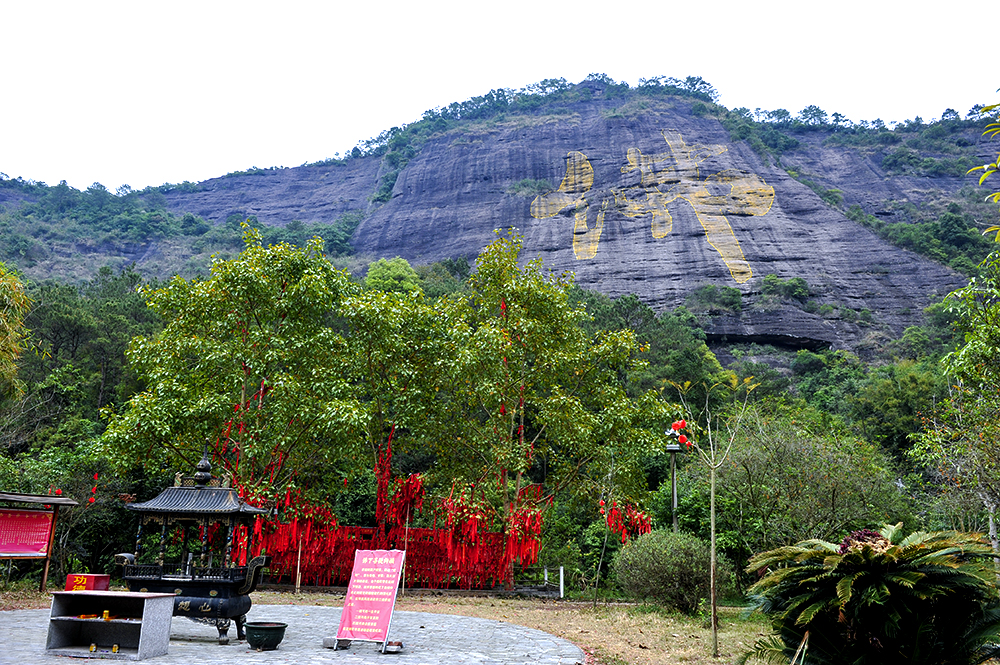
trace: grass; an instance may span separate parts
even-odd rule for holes
[[[704,662],[731,663],[767,630],[767,623],[760,617],[744,618],[742,608],[720,607],[719,660],[711,657],[711,632],[706,619],[681,615],[653,606],[624,603],[600,603],[595,607],[589,602],[498,597],[422,590],[408,592],[397,600],[396,610],[458,615],[498,620],[542,630],[574,642],[586,652],[588,665],[669,665]],[[259,590],[253,594],[254,604],[341,606],[344,594],[306,592],[298,594],[273,590]],[[20,585],[8,585],[0,589],[0,610],[33,609],[48,608],[50,603],[48,594]]]

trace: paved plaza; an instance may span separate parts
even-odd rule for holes
[[[583,651],[568,641],[538,630],[492,620],[426,613],[395,611],[388,640],[404,642],[402,653],[381,654],[374,643],[354,642],[349,649],[336,650],[323,647],[323,639],[335,637],[341,613],[341,608],[297,605],[254,605],[248,616],[248,621],[280,621],[289,624],[284,639],[276,650],[263,652],[252,651],[246,643],[235,639],[235,624],[230,629],[231,644],[224,646],[218,644],[218,633],[213,627],[197,624],[181,617],[173,617],[168,654],[146,660],[157,665],[231,665],[257,663],[293,663],[307,665],[350,665],[370,663],[408,665],[528,665],[572,665],[585,663]],[[47,655],[45,651],[49,609],[0,612],[0,664],[26,665],[43,664],[82,665],[89,660]]]

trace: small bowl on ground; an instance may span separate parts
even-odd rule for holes
[[[246,641],[251,648],[261,651],[274,650],[283,639],[287,624],[280,622],[247,622],[245,626]]]

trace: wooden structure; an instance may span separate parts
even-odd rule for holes
[[[211,475],[211,466],[206,454],[198,464],[196,473],[190,477],[177,476],[175,484],[148,502],[128,504],[126,508],[141,514],[135,552],[116,555],[116,562],[124,566],[123,576],[131,592],[158,592],[175,594],[173,616],[182,616],[213,625],[218,629],[220,644],[227,644],[230,621],[235,619],[238,639],[244,639],[245,616],[252,604],[249,594],[255,589],[269,558],[261,556],[246,562],[250,548],[248,523],[268,512],[249,505],[240,499],[236,490],[226,486]],[[144,550],[145,531],[152,527],[158,538],[158,549]],[[191,533],[197,534],[192,546]],[[167,556],[168,544],[173,556]]]
[[[60,506],[77,506],[77,501],[60,496],[25,494],[0,492],[0,559],[45,559],[39,590],[44,591],[47,585],[52,548],[59,510]]]

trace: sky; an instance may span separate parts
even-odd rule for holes
[[[55,185],[62,180],[81,190],[98,181],[113,192],[125,184],[135,188],[208,179],[252,167],[295,166],[336,156],[389,128],[418,121],[425,111],[503,88],[519,89],[546,78],[563,78],[574,84],[597,72],[636,86],[641,78],[700,76],[715,87],[724,106],[798,111],[811,104],[854,121],[880,119],[888,124],[913,118],[936,119],[949,107],[964,117],[974,105],[1000,102],[1000,81],[991,76],[997,10],[991,5],[964,5],[888,0],[826,2],[637,0],[627,3],[535,0],[482,3],[425,0],[233,2],[211,0],[158,2],[0,0],[3,29],[0,45],[0,173]]]

